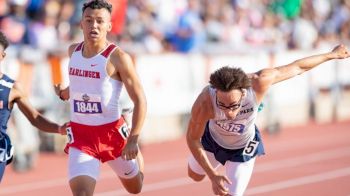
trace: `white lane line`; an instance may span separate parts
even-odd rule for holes
[[[260,165],[258,162],[254,172],[262,172],[269,171],[281,168],[292,167],[301,165],[325,160],[336,159],[336,158],[350,156],[350,147],[345,147],[347,148],[340,148],[333,150],[329,150],[310,154],[302,156],[299,156],[295,158],[284,159],[276,161],[272,161],[265,163],[261,163]]]
[[[26,183],[18,184],[12,186],[6,187],[5,188],[1,187],[0,191],[0,195],[5,194],[11,194],[20,192],[24,192],[34,190],[38,190],[43,189],[60,186],[64,185],[68,185],[67,179],[65,178],[58,178],[60,179],[47,180],[43,181],[39,181],[30,183]]]
[[[341,157],[350,156],[350,149],[348,146],[347,148],[343,148],[315,153],[296,158],[285,159],[278,161],[272,161],[267,163],[259,164],[258,163],[255,169],[255,172],[263,172],[273,170],[280,168],[284,168],[296,166],[301,165],[306,163],[310,163],[320,161],[333,159]],[[6,187],[2,187],[0,190],[0,194],[9,194],[13,193],[24,192],[43,189],[60,186],[67,186],[68,183],[66,178],[57,178],[52,180],[38,181],[30,183],[26,183],[18,184]],[[163,172],[169,170],[186,167],[186,161],[181,159],[182,160],[167,161],[146,166],[146,175],[149,173]],[[101,173],[100,180],[105,179],[115,178],[116,176],[113,172],[107,171]],[[143,186],[146,187],[147,183]],[[167,182],[166,180],[162,182]],[[186,177],[183,179],[187,179]]]
[[[292,187],[309,184],[323,181],[346,176],[350,175],[350,167],[346,167],[348,168],[344,168],[327,172],[322,173],[314,175],[304,176],[306,177],[295,178],[275,183],[263,185],[251,188],[246,191],[247,196],[248,195],[259,194],[273,191]]]
[[[277,190],[308,184],[329,180],[341,177],[350,175],[350,167],[346,167],[348,168],[344,168],[314,175],[304,176],[306,177],[294,178],[289,180],[283,181],[276,183],[268,184],[250,188],[246,191],[245,195],[251,195],[264,193]],[[169,188],[173,188],[186,185],[190,185],[192,182],[187,178],[178,178],[174,180],[170,180],[158,183],[147,184],[143,186],[142,193]],[[97,196],[119,196],[130,195],[123,189],[118,189],[118,190],[99,193],[95,194]],[[204,182],[209,180],[206,177]],[[208,187],[208,191],[210,191],[210,187]]]
[[[169,180],[155,183],[149,184],[145,184],[142,189],[142,193],[148,192],[165,189],[168,188],[172,188],[187,185],[194,183],[188,177],[185,177],[181,178],[177,178],[173,180]],[[118,196],[131,195],[123,189],[117,189],[119,190],[104,192],[94,194],[97,196]]]
[[[281,168],[285,168],[290,167],[301,165],[306,163],[310,163],[320,161],[334,159],[340,157],[350,156],[350,148],[340,148],[342,149],[325,151],[304,156],[297,158],[286,159],[284,160],[279,161],[275,161],[268,163],[257,165],[255,171],[257,173],[264,172]],[[158,185],[158,183],[150,184],[145,184],[142,191],[143,193],[151,190],[155,190],[156,189],[152,186],[156,184],[157,190],[174,187],[186,185],[186,181],[184,181],[189,179],[185,178],[183,179],[185,180],[180,183],[173,184],[175,185],[173,186],[169,186],[171,185],[172,181],[165,181],[163,182],[167,185],[163,188]],[[98,196],[121,195],[128,195],[126,191],[122,189],[117,190],[108,192],[103,192],[96,195]],[[169,182],[170,185],[168,185],[168,182]],[[181,179],[183,178],[179,178],[177,179]]]
[[[294,144],[292,145],[286,145],[286,141],[280,140],[282,141],[276,141],[267,145],[266,140],[265,142],[266,148],[268,148],[270,153],[275,154],[273,153],[278,153],[285,152],[291,150],[295,150],[304,149],[306,148],[320,146],[320,144],[324,145],[329,144],[333,144],[335,140],[336,142],[340,144],[348,144],[348,141],[346,135],[338,134],[337,135],[327,136],[322,135],[313,137],[311,142],[309,137],[304,137],[295,139],[295,138],[288,140],[288,143]],[[264,137],[263,140],[264,142]]]
[[[24,192],[36,190],[44,189],[61,186],[68,186],[68,181],[66,177],[62,178],[56,178],[51,180],[37,181],[29,183],[23,183],[9,186],[5,187],[1,187],[0,191],[0,195],[5,194],[11,194],[20,192]],[[187,165],[185,161],[181,159],[182,160],[166,161],[160,163],[156,163],[145,167],[146,172],[144,173],[152,173],[168,171],[169,170],[184,167],[184,165]],[[110,168],[109,171],[101,172],[100,176],[99,181],[106,179],[116,178],[116,175]]]

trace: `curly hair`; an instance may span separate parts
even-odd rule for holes
[[[1,32],[0,33],[0,45],[2,45],[4,50],[9,46],[9,43],[5,35]]]
[[[214,72],[210,75],[210,80],[209,82],[212,87],[216,89],[221,91],[226,92],[230,91],[234,89],[246,89],[250,87],[251,87],[251,81],[243,70],[239,68],[235,68],[227,66],[220,68]]]
[[[109,13],[113,12],[112,11],[112,5],[106,1],[104,0],[93,0],[83,4],[82,12],[84,13],[84,12],[87,8],[96,9],[100,9],[104,8],[104,9],[108,10]]]

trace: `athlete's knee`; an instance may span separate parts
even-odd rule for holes
[[[96,182],[96,180],[88,176],[79,176],[72,178],[69,183],[72,193],[75,196],[92,196],[93,194]]]
[[[126,186],[126,190],[131,194],[139,194],[142,190],[142,184],[141,184],[137,186],[127,187]]]
[[[138,194],[142,191],[143,183],[143,178],[142,176],[138,176],[141,177],[136,181],[138,182],[134,181],[132,182],[134,183],[124,183],[126,190],[131,194]]]
[[[120,178],[122,183],[127,191],[131,194],[137,194],[141,192],[143,185],[143,179],[144,177],[142,172],[139,172],[135,177],[128,179]]]
[[[92,196],[92,195],[89,191],[81,189],[82,190],[72,190],[72,195],[75,196]]]
[[[198,174],[193,171],[189,168],[188,169],[188,176],[193,180],[197,182],[202,181],[205,177],[205,175]]]
[[[82,186],[71,186],[72,195],[75,196],[92,196],[93,194],[93,190],[92,192],[89,188]]]

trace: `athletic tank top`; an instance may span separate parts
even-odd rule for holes
[[[83,57],[82,52],[84,47],[84,43],[80,43],[75,49],[70,59],[69,66],[69,81],[70,85],[69,89],[70,95],[70,102],[71,108],[70,113],[71,117],[71,121],[81,124],[89,125],[93,126],[105,124],[113,122],[120,118],[119,99],[123,84],[122,82],[111,78],[106,71],[106,67],[111,53],[115,50],[117,46],[113,44],[109,44],[106,48],[96,55],[90,58]]]
[[[8,120],[9,120],[12,108],[11,110],[9,107],[9,95],[12,88],[14,84],[14,80],[13,80],[6,75],[4,73],[2,77],[0,80],[0,122],[1,124],[0,131],[6,133]]]
[[[242,100],[242,104],[240,110],[235,119],[228,119],[220,108],[217,107],[216,102],[216,94],[215,89],[209,87],[209,91],[212,103],[214,109],[215,115],[214,119],[209,119],[209,131],[211,135],[215,142],[224,148],[229,149],[237,149],[244,148],[248,141],[252,140],[255,136],[255,125],[254,125],[257,114],[258,106],[256,99],[255,94],[252,88],[247,89],[247,94]]]

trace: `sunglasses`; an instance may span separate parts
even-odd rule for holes
[[[232,104],[231,104],[228,106],[225,105],[218,101],[217,96],[216,97],[216,104],[219,109],[226,110],[234,111],[240,108],[242,104],[243,93],[240,98],[238,103]]]

